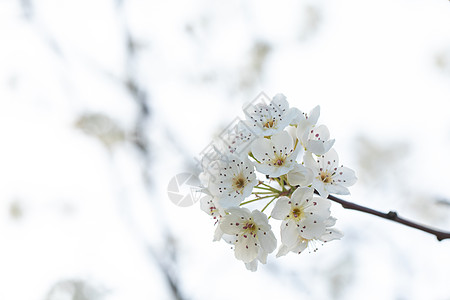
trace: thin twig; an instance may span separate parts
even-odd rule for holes
[[[410,227],[435,235],[438,240],[441,241],[445,239],[450,239],[450,232],[447,232],[436,229],[431,228],[403,218],[398,215],[396,211],[389,211],[388,213],[384,213],[373,209],[350,202],[344,200],[329,194],[328,199],[329,199],[342,205],[343,208],[355,210],[370,214],[393,221],[404,225]],[[314,192],[317,194],[317,191]]]
[[[273,199],[268,202],[261,211],[262,212],[264,212],[264,210],[278,197],[274,196]]]
[[[259,198],[249,200],[245,202],[240,203],[239,206],[245,205],[249,203],[250,203],[264,199],[274,197],[273,195],[268,195],[270,196],[258,197]]]

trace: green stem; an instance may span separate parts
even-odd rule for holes
[[[275,190],[276,191],[279,191],[274,189],[275,188],[269,188],[256,186],[254,187],[259,189],[273,191]]]
[[[243,202],[238,206],[240,206],[253,202],[267,198],[273,197],[277,197],[275,196],[270,195],[270,196],[259,197],[255,199],[250,200],[245,202]]]
[[[273,197],[273,199],[268,202],[261,211],[261,212],[265,212],[264,211],[277,197],[275,197],[277,196]]]
[[[261,185],[262,185],[268,188],[275,189],[273,187],[265,183],[260,181],[258,185],[256,186]]]
[[[261,162],[257,160],[254,156],[252,152],[250,152],[249,155],[251,158],[256,159],[254,160],[259,163]]]
[[[289,185],[287,179],[287,175],[282,175],[281,178],[283,185],[283,191],[284,191],[288,190],[284,187],[287,185]]]
[[[272,191],[263,192],[262,190],[261,192],[255,191],[257,192],[252,192],[252,194],[274,194],[274,192]]]

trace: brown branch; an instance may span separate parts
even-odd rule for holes
[[[438,240],[441,241],[445,239],[450,239],[450,232],[446,232],[428,227],[408,220],[401,217],[394,211],[389,211],[388,213],[384,213],[373,209],[350,202],[344,200],[336,197],[330,194],[327,198],[342,205],[346,209],[350,209],[359,211],[370,214],[393,221],[404,225],[410,227],[435,235]]]

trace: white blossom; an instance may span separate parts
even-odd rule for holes
[[[296,158],[299,152],[302,151],[301,147],[295,147],[295,143],[291,136],[285,131],[282,132],[275,134],[269,138],[261,137],[254,141],[251,148],[253,156],[258,161],[255,163],[257,171],[272,177],[277,177],[286,174],[296,166]]]
[[[209,177],[208,191],[219,199],[218,202],[222,207],[226,209],[230,207],[237,206],[242,202],[242,200],[251,195],[253,188],[258,182],[256,177],[253,163],[247,157],[240,157],[233,155],[228,155],[222,160],[213,162],[210,171],[212,172]]]
[[[320,106],[316,106],[309,114],[300,114],[297,123],[296,135],[304,149],[313,153],[317,155],[321,155],[327,152],[333,146],[335,141],[334,139],[330,140],[330,134],[328,128],[324,125],[316,125],[320,114]]]
[[[330,138],[330,132],[326,126],[317,124],[321,109],[317,105],[309,114],[301,113],[297,108],[290,108],[285,96],[278,93],[269,104],[261,102],[243,107],[247,120],[235,122],[218,136],[202,153],[201,164],[202,172],[199,176],[202,184],[201,192],[207,194],[200,199],[200,208],[213,218],[215,227],[214,241],[223,240],[232,245],[236,258],[244,263],[246,268],[251,271],[256,271],[260,262],[265,265],[269,254],[275,250],[277,243],[267,216],[262,212],[275,201],[271,215],[273,220],[280,220],[281,245],[278,250],[277,257],[285,255],[290,252],[300,253],[307,248],[317,250],[316,243],[325,243],[343,236],[341,232],[334,228],[336,220],[330,214],[331,201],[327,199],[330,193],[349,194],[348,187],[356,182],[356,176],[352,170],[339,165],[338,156],[333,147],[335,140]],[[248,205],[260,208],[251,211],[243,207]],[[278,182],[277,187],[270,184],[274,181]],[[316,189],[320,196],[314,195]],[[248,196],[253,197],[245,201]]]
[[[215,176],[219,171],[220,161],[228,159],[229,153],[220,150],[221,146],[215,143],[211,143],[199,161],[202,171],[198,176],[201,183],[203,187],[207,188],[211,180],[214,180]]]
[[[314,196],[312,188],[304,187],[299,187],[294,192],[290,198],[284,196],[278,199],[272,211],[271,216],[275,219],[282,220],[281,229],[281,242],[289,248],[294,247],[298,241],[299,236],[304,239],[319,239],[325,233],[326,227],[326,221],[330,216],[330,208],[331,204],[329,200],[320,197]]]
[[[321,196],[326,198],[330,193],[341,194],[345,195],[350,193],[347,187],[353,185],[357,179],[353,170],[343,166],[339,166],[339,159],[337,153],[333,148],[325,154],[320,156],[318,156],[316,160],[311,153],[305,153],[304,158],[305,166],[309,168],[313,171],[313,177],[314,175],[312,186],[318,191]]]
[[[301,164],[296,163],[293,169],[287,173],[287,179],[288,183],[292,186],[296,186],[298,185],[303,187],[311,185],[313,180],[313,174],[311,170],[312,169],[307,168]]]
[[[262,103],[252,104],[244,107],[244,112],[246,116],[246,123],[257,136],[270,136],[282,130],[301,114],[297,108],[289,108],[289,104],[286,98],[283,94],[276,94],[269,104]]]
[[[315,245],[317,241],[324,242],[328,242],[335,239],[339,239],[344,235],[340,231],[334,228],[330,228],[335,225],[336,219],[330,216],[324,223],[326,228],[324,233],[322,234],[320,238],[316,239],[306,239],[299,235],[298,235],[296,243],[289,247],[284,244],[281,245],[277,253],[276,257],[284,256],[289,252],[300,254],[304,250],[310,246],[311,244]],[[314,251],[318,249],[314,248]]]
[[[296,124],[300,134],[301,135],[311,127],[316,125],[317,122],[320,115],[320,106],[317,106],[313,108],[309,114],[303,113],[299,114],[295,121],[295,125]]]
[[[257,137],[254,133],[252,129],[243,121],[239,121],[238,123],[221,134],[216,140],[216,144],[219,151],[223,153],[232,154],[239,156],[245,156],[249,154],[251,144]]]
[[[227,215],[223,217],[220,223],[221,230],[226,234],[233,235],[235,236],[234,244],[235,246],[235,257],[240,260],[249,265],[247,267],[253,270],[255,261],[261,254],[260,261],[264,263],[266,258],[265,259],[267,253],[271,253],[275,250],[277,242],[275,237],[272,231],[266,215],[258,210],[254,210],[251,212],[245,208],[230,208]]]
[[[248,263],[245,263],[246,268],[251,271],[254,272],[256,271],[258,266],[258,262],[262,262],[260,263],[265,264],[267,263],[268,252],[263,249],[260,246],[257,258]]]
[[[207,194],[200,199],[200,208],[206,213],[212,217],[216,222],[215,221],[216,229],[214,235],[214,241],[218,241],[222,238],[223,233],[218,224],[221,218],[226,215],[225,211],[223,209],[219,204],[217,198]]]
[[[335,225],[336,221],[336,218],[330,216],[325,222],[326,228],[326,229],[325,233],[321,236],[319,240],[323,242],[328,242],[334,240],[339,239],[343,237],[343,233],[339,230],[335,228],[331,228]]]
[[[335,142],[334,138],[330,140],[330,134],[328,128],[324,125],[320,125],[318,126],[312,126],[303,132],[298,127],[297,132],[297,138],[299,139],[305,150],[309,151],[317,155],[321,155],[327,153],[331,149]]]

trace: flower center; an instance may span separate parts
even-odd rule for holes
[[[320,174],[320,176],[321,180],[325,183],[331,183],[332,181],[332,176],[329,172],[325,171],[322,171]]]
[[[244,225],[243,229],[245,230],[245,233],[248,233],[252,235],[256,233],[257,229],[257,227],[255,223],[251,221],[249,221]]]
[[[302,209],[298,207],[296,207],[292,209],[289,217],[292,219],[296,220],[294,221],[299,221],[304,217],[304,213]]]
[[[241,194],[242,192],[242,191],[246,185],[247,184],[247,180],[246,179],[242,173],[241,173],[233,179],[233,186],[234,190],[239,191]]]
[[[274,120],[272,119],[268,120],[263,124],[263,127],[268,128],[272,128],[274,125]]]
[[[273,164],[277,166],[280,166],[284,165],[285,161],[285,158],[281,156],[277,156],[273,161]]]

